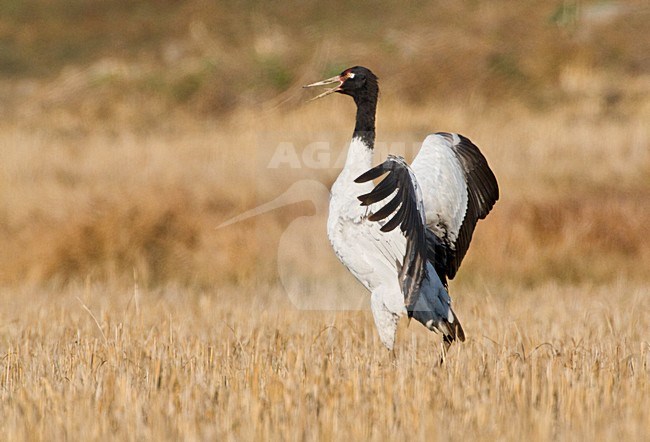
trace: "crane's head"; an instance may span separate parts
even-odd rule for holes
[[[378,96],[378,79],[374,73],[365,67],[356,66],[345,70],[340,74],[326,80],[303,86],[305,88],[329,85],[330,84],[338,84],[333,88],[329,89],[309,101],[324,97],[335,92],[345,94],[353,97],[356,102],[367,100],[376,100]]]

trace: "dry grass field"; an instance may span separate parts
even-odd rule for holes
[[[89,285],[54,294],[25,290],[2,293],[2,329],[1,430],[6,440],[118,439],[123,440],[237,440],[241,439],[328,440],[436,439],[517,440],[644,440],[650,430],[648,422],[650,357],[647,289],[621,281],[609,285],[565,287],[551,285],[507,294],[455,289],[470,340],[453,348],[444,366],[439,365],[440,351],[433,337],[417,324],[401,328],[396,358],[392,361],[377,338],[370,312],[301,312],[290,309],[277,287],[216,289],[204,295],[179,290],[139,294]],[[29,303],[19,301],[20,297],[31,297]],[[261,290],[265,296],[250,297]]]
[[[381,2],[390,13],[380,30],[372,13],[362,31],[353,27],[366,10],[355,3],[340,24],[334,10],[306,2],[299,8],[244,2],[254,13],[219,2],[134,2],[111,0],[94,9],[84,0],[0,4],[0,270],[0,433],[2,440],[462,440],[648,440],[650,432],[650,72],[646,36],[648,7],[636,2],[511,2],[509,7],[469,2],[439,2],[415,15]],[[501,198],[488,218],[479,224],[466,259],[450,289],[469,340],[453,348],[442,366],[440,338],[414,322],[400,324],[395,356],[389,355],[377,338],[365,291],[337,261],[326,240],[327,195],[352,130],[354,107],[350,100],[337,96],[309,104],[300,84],[320,79],[351,59],[377,70],[383,90],[378,112],[378,160],[390,152],[412,157],[425,134],[440,130],[463,132],[481,147],[500,182]],[[273,201],[273,209],[223,227],[229,219]],[[125,28],[117,32],[110,20],[122,20]]]

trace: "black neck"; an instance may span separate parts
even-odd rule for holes
[[[353,135],[353,138],[359,138],[368,148],[372,149],[374,148],[375,134],[375,117],[377,101],[368,99],[360,100],[355,99],[357,106],[356,123]]]

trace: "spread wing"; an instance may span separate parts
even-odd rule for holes
[[[424,141],[419,153],[413,161],[411,168],[421,188],[427,229],[426,236],[428,258],[445,285],[448,279],[453,279],[468,249],[477,221],[486,217],[499,197],[499,191],[496,179],[485,158],[476,145],[462,135],[441,132],[428,136]]]
[[[354,182],[361,183],[366,182],[388,173],[387,177],[380,182],[371,192],[358,197],[363,206],[369,206],[385,199],[393,195],[387,203],[367,218],[371,221],[380,221],[392,216],[381,228],[381,232],[390,232],[399,226],[401,231],[406,238],[406,249],[403,262],[399,270],[399,278],[405,300],[406,308],[410,315],[417,301],[422,282],[427,275],[427,244],[425,230],[424,208],[420,191],[415,176],[406,163],[403,158],[390,155],[385,162],[371,169],[357,178]]]

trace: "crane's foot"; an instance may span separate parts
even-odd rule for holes
[[[446,360],[448,351],[453,341],[453,339],[445,335],[443,338],[442,355],[440,360],[440,364],[443,365]]]

